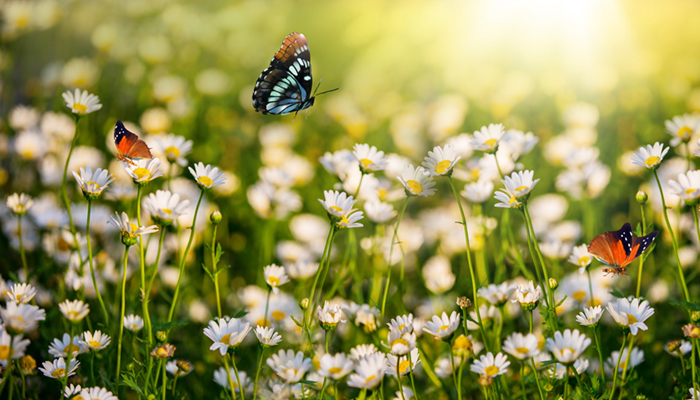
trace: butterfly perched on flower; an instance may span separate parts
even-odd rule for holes
[[[252,97],[255,110],[265,114],[273,114],[284,115],[301,111],[310,107],[314,104],[315,96],[311,94],[313,82],[311,73],[310,52],[307,40],[303,34],[294,32],[288,35],[284,40],[280,49],[273,57],[268,68],[261,73],[256,83]]]
[[[621,229],[617,231],[609,231],[602,235],[597,235],[588,247],[588,252],[602,262],[611,267],[602,269],[607,274],[617,274],[626,275],[627,266],[638,257],[651,245],[658,234],[658,231],[654,231],[645,236],[639,237],[633,236],[632,230],[629,223],[625,223]]]
[[[117,121],[114,133],[114,140],[117,150],[117,159],[133,165],[137,165],[133,161],[133,159],[153,158],[149,146],[135,134],[127,130],[121,121]]]

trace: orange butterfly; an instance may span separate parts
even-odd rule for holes
[[[117,121],[114,133],[114,139],[117,150],[117,158],[120,160],[136,166],[137,164],[132,161],[134,159],[151,159],[152,155],[150,149],[143,140],[139,139],[137,135],[127,130],[121,121]]]
[[[634,237],[629,223],[625,223],[621,229],[617,231],[609,231],[602,235],[596,236],[588,247],[588,252],[590,253],[600,261],[610,266],[612,268],[604,268],[603,273],[616,275],[617,274],[626,275],[627,266],[638,257],[651,245],[659,231],[654,231],[647,235],[642,237]]]

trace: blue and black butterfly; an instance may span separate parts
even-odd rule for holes
[[[284,40],[280,49],[271,60],[270,66],[261,73],[256,83],[252,97],[255,110],[265,114],[275,114],[284,115],[301,111],[310,107],[314,104],[315,97],[311,93],[313,83],[311,74],[310,53],[308,43],[303,34],[294,32],[288,35]]]

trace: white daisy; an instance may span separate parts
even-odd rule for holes
[[[694,206],[700,202],[700,170],[693,170],[686,173],[682,173],[678,175],[678,181],[672,180],[667,181],[672,193],[683,199],[687,205]]]
[[[385,355],[382,353],[374,353],[362,359],[360,359],[355,369],[355,373],[350,376],[347,385],[351,387],[362,389],[372,389],[378,386],[384,377],[387,366],[387,361]]]
[[[338,353],[334,355],[323,354],[320,359],[318,372],[320,376],[329,378],[337,381],[353,371],[354,362],[351,357],[346,356],[344,353]]]
[[[70,360],[70,367],[66,372],[66,363],[63,357],[58,358],[52,361],[54,362],[48,361],[43,362],[43,368],[41,367],[37,368],[44,374],[44,376],[55,379],[62,379],[66,377],[74,375],[80,363],[74,358]]]
[[[494,358],[493,353],[489,352],[485,355],[482,355],[479,360],[474,360],[474,362],[470,368],[471,371],[479,374],[484,377],[489,377],[494,378],[500,375],[507,373],[510,363],[505,355],[499,352]]]
[[[103,349],[108,346],[111,342],[111,338],[107,335],[98,330],[93,333],[88,331],[83,333],[83,339],[79,341],[80,345],[86,346],[90,350],[95,350],[95,351]]]
[[[433,150],[428,152],[428,157],[424,158],[423,166],[430,176],[442,176],[451,174],[452,171],[457,162],[461,159],[456,153],[453,146],[448,144],[442,148],[439,146],[434,147]]]
[[[0,365],[6,368],[8,360],[15,359],[19,359],[24,357],[26,349],[30,343],[30,339],[23,339],[22,335],[11,336],[6,330],[0,330]]]
[[[89,304],[85,303],[81,300],[66,300],[63,302],[59,303],[59,308],[65,318],[72,322],[76,322],[82,320],[90,311]]]
[[[74,395],[78,395],[82,389],[80,385],[75,386],[75,385],[71,383],[65,387],[64,393],[64,397],[69,398],[73,397]]]
[[[102,108],[98,96],[89,93],[85,90],[81,91],[76,88],[74,92],[68,91],[64,92],[62,95],[67,107],[71,109],[72,113],[79,115],[85,115],[101,109]]]
[[[261,347],[266,348],[278,345],[281,342],[282,338],[279,333],[275,332],[274,328],[270,328],[261,326],[257,326],[254,332],[259,342]]]
[[[467,184],[464,189],[460,194],[468,200],[473,203],[482,203],[488,200],[493,192],[494,188],[494,184],[489,180],[478,180],[478,181]]]
[[[539,179],[533,180],[534,175],[534,171],[527,170],[523,171],[513,172],[510,176],[506,176],[504,180],[500,181],[504,183],[506,193],[520,201],[528,197],[531,191],[539,181]]]
[[[61,357],[67,358],[69,352],[74,355],[70,357],[75,359],[75,355],[85,353],[89,350],[85,345],[81,344],[79,336],[74,336],[71,341],[70,335],[64,332],[62,339],[56,338],[53,341],[49,346],[49,354],[56,358]]]
[[[176,377],[184,376],[190,373],[194,369],[191,363],[187,361],[183,360],[171,360],[166,363],[165,368],[167,372]]]
[[[250,383],[250,379],[244,371],[239,371],[239,375],[240,381],[236,378],[235,370],[230,366],[227,374],[225,367],[221,367],[214,371],[214,381],[221,386],[226,389],[230,389],[230,383],[232,384],[236,393],[240,393],[240,387],[243,386],[244,390]]]
[[[324,200],[319,199],[319,201],[330,216],[337,218],[341,218],[348,215],[353,211],[353,207],[356,201],[352,196],[348,196],[345,192],[331,191],[324,191]]]
[[[519,360],[522,360],[536,356],[540,353],[539,346],[539,341],[536,335],[531,333],[526,335],[516,332],[506,338],[503,344],[503,350]]]
[[[416,336],[414,332],[402,333],[401,331],[394,329],[390,329],[387,338],[387,344],[383,344],[389,348],[391,353],[395,355],[405,355],[416,347]]]
[[[398,370],[399,374],[403,376],[407,374],[411,371],[415,369],[417,365],[421,362],[420,357],[419,350],[415,347],[410,353],[401,356],[397,356],[392,354],[387,354],[387,368],[386,373],[395,377],[397,373],[397,362],[398,364]]]
[[[432,335],[437,339],[442,339],[444,340],[450,337],[456,330],[459,326],[460,320],[460,315],[454,310],[448,318],[447,312],[443,312],[441,317],[434,315],[431,321],[427,321],[426,326],[422,329],[426,332]]]
[[[318,306],[316,312],[316,317],[324,330],[334,330],[338,323],[342,322],[346,322],[343,318],[343,312],[340,305],[331,306],[330,301],[325,301],[323,307]]]
[[[292,279],[301,280],[307,279],[314,275],[318,271],[319,263],[303,261],[298,261],[291,263],[286,263],[285,268],[287,273]]]
[[[7,293],[8,300],[18,303],[29,303],[33,299],[37,292],[36,288],[30,284],[24,283],[17,283],[12,285]]]
[[[120,400],[111,392],[104,388],[100,387],[93,387],[91,388],[84,388],[76,398],[80,398],[84,400]]]
[[[286,351],[282,350],[267,359],[267,364],[277,375],[288,383],[295,383],[301,380],[305,374],[312,366],[312,362],[311,358],[305,358],[303,352],[300,351],[296,353],[290,349]]]
[[[131,331],[136,332],[140,331],[144,326],[144,319],[139,316],[131,314],[124,317],[123,323],[125,328]]]
[[[219,169],[210,165],[204,165],[201,161],[193,166],[196,168],[188,167],[188,168],[201,190],[210,190],[212,187],[221,185],[226,182],[225,173],[219,173]]]
[[[378,201],[370,201],[365,204],[364,209],[367,216],[371,221],[376,223],[381,224],[385,223],[389,221],[397,215],[397,213],[391,204]]]
[[[130,223],[129,219],[126,213],[123,211],[121,216],[115,212],[116,218],[111,216],[108,222],[121,231],[122,243],[132,245],[136,243],[136,240],[139,236],[157,232],[159,227],[155,225],[144,227],[138,227],[136,224]]]
[[[182,136],[175,135],[171,133],[166,136],[161,137],[155,140],[170,164],[174,162],[183,167],[187,165],[187,161],[185,157],[187,155],[191,152],[193,145],[192,140],[187,140]]]
[[[565,329],[564,334],[558,331],[554,333],[554,338],[547,338],[546,343],[547,347],[557,360],[563,364],[570,364],[580,357],[581,355],[591,343],[591,339],[576,330]]]
[[[412,314],[408,314],[399,316],[392,320],[386,325],[392,330],[396,330],[402,334],[409,333],[413,331],[413,322],[414,318]]]
[[[71,171],[76,181],[84,196],[89,199],[94,199],[101,194],[114,179],[108,171],[98,168],[93,172],[89,166],[84,167],[86,168],[80,167],[80,175],[74,171]]]
[[[610,357],[606,360],[605,365],[606,372],[613,372],[615,367],[617,364],[619,358],[619,371],[620,373],[627,369],[627,371],[641,364],[644,360],[644,351],[634,346],[629,354],[629,365],[627,365],[628,349],[626,346],[620,356],[620,351],[613,351]]]
[[[478,131],[474,131],[474,136],[470,139],[472,147],[476,150],[480,150],[489,153],[495,152],[498,148],[499,142],[505,133],[504,125],[500,124],[490,124],[488,127],[484,126]]]
[[[578,273],[584,273],[587,266],[591,264],[593,257],[588,251],[588,247],[586,244],[582,244],[582,245],[574,247],[571,254],[567,260],[572,264],[579,266]]]
[[[378,350],[374,344],[361,344],[351,349],[350,352],[351,358],[358,362],[363,359],[373,354],[378,352]]]
[[[520,285],[516,287],[515,294],[516,298],[511,301],[514,302],[519,302],[524,309],[528,310],[532,310],[537,304],[541,298],[543,294],[542,288],[538,284],[535,288],[533,281],[529,281],[527,285]]]
[[[134,160],[134,164],[124,162],[125,170],[135,183],[143,185],[163,175],[164,171],[160,169],[161,163],[157,156],[149,159],[144,158],[142,159]]]
[[[496,305],[502,305],[506,303],[512,296],[516,289],[516,286],[508,282],[504,282],[499,285],[491,284],[486,287],[481,287],[478,291],[478,295],[482,298],[486,300],[490,303]]]
[[[649,307],[649,303],[646,299],[640,303],[640,298],[633,298],[631,302],[626,298],[621,298],[616,301],[608,303],[607,309],[619,325],[624,328],[629,328],[632,334],[636,335],[639,329],[646,331],[648,328],[644,322],[645,321],[654,314],[654,309]]]
[[[576,321],[580,324],[584,326],[589,326],[594,327],[598,325],[600,319],[604,313],[604,309],[600,306],[585,308],[576,317]]]
[[[280,286],[290,281],[284,268],[276,265],[272,264],[264,267],[264,273],[265,281],[275,294],[279,293],[279,286]]]
[[[39,321],[45,320],[45,311],[36,306],[22,303],[8,302],[5,308],[0,308],[0,316],[7,330],[15,332],[21,332],[28,333],[34,331],[37,327]]]
[[[668,134],[669,134],[673,137],[670,142],[671,147],[675,147],[681,143],[686,143],[690,141],[692,137],[697,131],[698,127],[700,124],[700,120],[697,116],[689,114],[683,114],[685,115],[675,116],[670,120],[665,120],[665,126]]]
[[[203,333],[214,342],[209,349],[213,351],[218,350],[223,357],[230,346],[235,350],[240,344],[251,329],[250,323],[237,318],[228,319],[222,318],[217,320],[211,320],[207,328],[204,328]]]
[[[646,147],[640,147],[637,153],[634,153],[634,157],[632,159],[633,164],[642,166],[648,169],[656,169],[659,165],[670,148],[663,145],[662,143],[657,142],[653,145],[648,145]]]
[[[7,207],[16,215],[24,215],[32,206],[34,202],[30,196],[23,193],[19,194],[15,193],[7,197],[6,203]]]
[[[388,158],[384,156],[384,151],[378,151],[375,146],[370,146],[367,144],[355,144],[352,154],[353,154],[359,163],[360,169],[364,172],[370,172],[384,170],[388,163]]]
[[[363,211],[356,211],[343,217],[338,221],[336,223],[337,226],[343,228],[354,228],[363,227],[363,224],[356,222],[363,218]]]
[[[167,190],[157,190],[155,194],[153,192],[143,200],[143,206],[150,214],[152,219],[158,224],[166,226],[170,225],[182,215],[187,214],[190,202],[186,199],[180,201],[180,195],[171,192]]]
[[[397,179],[401,182],[405,189],[407,194],[410,195],[426,197],[433,195],[437,191],[433,188],[435,184],[432,179],[422,167],[415,167],[411,164],[407,164],[403,170],[401,176],[397,176]]]

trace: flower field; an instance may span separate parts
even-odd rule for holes
[[[426,399],[700,399],[700,161],[700,33],[696,21],[700,5],[691,2],[557,1],[394,2],[383,0],[339,2],[9,0],[0,3],[0,399]]]

